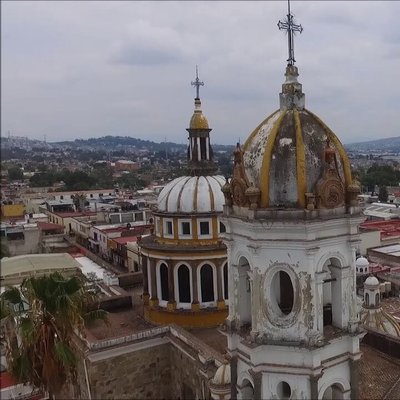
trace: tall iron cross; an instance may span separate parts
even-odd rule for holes
[[[290,0],[288,0],[288,13],[285,20],[283,22],[279,20],[278,25],[279,30],[286,30],[288,34],[288,60],[287,58],[288,65],[294,65],[295,61],[294,54],[294,33],[297,32],[302,33],[303,29],[300,24],[295,24],[293,16],[290,10]]]
[[[191,85],[196,87],[196,98],[199,98],[199,88],[200,86],[204,86],[204,82],[200,81],[198,75],[198,67],[196,64],[196,80],[191,82]]]

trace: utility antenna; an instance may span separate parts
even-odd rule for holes
[[[204,82],[200,81],[198,75],[198,67],[196,64],[196,80],[191,82],[191,85],[196,87],[196,99],[199,99],[199,88],[200,86],[204,86]]]
[[[293,66],[295,62],[294,51],[294,36],[295,32],[302,33],[303,29],[301,24],[296,24],[290,9],[290,0],[288,0],[288,13],[284,21],[279,21],[277,25],[280,30],[286,30],[288,35],[288,57],[287,61],[289,66]]]
[[[167,138],[165,137],[164,141],[165,145],[165,149],[166,161],[168,161],[168,157],[167,144]]]
[[[44,143],[46,143],[46,134],[44,134]]]

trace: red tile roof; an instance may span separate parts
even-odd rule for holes
[[[127,236],[123,237],[121,237],[110,239],[120,244],[125,244],[129,242],[137,242],[137,236]]]
[[[62,230],[65,228],[61,225],[55,224],[53,223],[41,222],[37,222],[37,225],[40,230]]]
[[[392,220],[388,221],[367,221],[361,224],[360,227],[367,230],[379,230],[381,234],[381,238],[382,240],[396,237],[400,237],[400,220]]]

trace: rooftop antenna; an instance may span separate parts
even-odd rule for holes
[[[290,0],[288,0],[288,13],[284,21],[279,21],[277,25],[280,30],[286,30],[288,35],[288,57],[287,61],[289,66],[293,66],[295,62],[294,51],[294,36],[295,32],[302,33],[303,29],[301,24],[296,24],[290,9]]]
[[[199,99],[199,88],[200,86],[204,86],[204,82],[200,81],[198,75],[198,67],[196,64],[196,80],[191,82],[191,85],[196,87],[196,99]]]

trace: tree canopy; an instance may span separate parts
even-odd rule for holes
[[[400,182],[400,171],[396,170],[391,166],[387,165],[382,165],[374,164],[369,168],[365,171],[361,173],[361,184],[373,190],[375,185],[384,186],[397,186]]]
[[[94,299],[93,295],[86,290],[85,281],[79,277],[64,278],[59,272],[40,277],[31,277],[23,281],[20,288],[10,287],[1,296],[2,310],[1,314],[2,318],[12,317],[15,322],[15,333],[21,338],[11,346],[8,356],[11,374],[20,382],[28,384],[52,394],[57,394],[68,379],[75,379],[77,358],[72,345],[72,338],[75,331],[82,333],[86,322],[100,318],[106,321],[106,313],[98,308],[93,309]],[[6,303],[9,307],[5,308]]]

